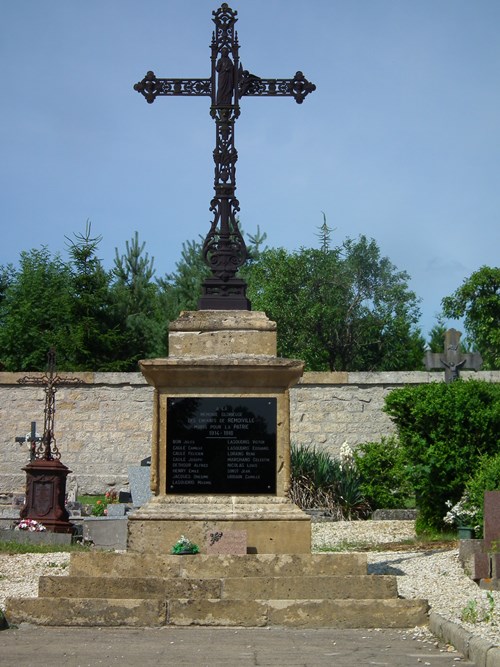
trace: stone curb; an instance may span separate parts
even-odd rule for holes
[[[461,626],[444,618],[440,614],[431,611],[429,615],[429,629],[440,639],[452,645],[477,667],[500,667],[500,647],[492,644],[487,640],[475,636],[470,632]]]

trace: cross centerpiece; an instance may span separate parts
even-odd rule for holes
[[[219,9],[212,12],[216,28],[213,33],[211,45],[211,77],[202,79],[172,78],[159,78],[151,71],[133,88],[143,95],[148,103],[153,103],[157,96],[207,96],[211,98],[210,113],[216,124],[216,142],[213,156],[215,165],[214,194],[210,207],[214,217],[209,231],[203,243],[203,256],[213,275],[204,281],[199,306],[200,310],[250,310],[250,303],[246,297],[246,282],[235,275],[249,256],[236,216],[240,209],[235,193],[236,187],[236,163],[238,156],[235,146],[234,131],[235,122],[240,114],[240,99],[245,96],[293,97],[300,105],[307,95],[315,90],[316,86],[308,81],[299,70],[292,79],[265,79],[252,74],[243,68],[239,59],[239,48],[238,35],[234,28],[238,14],[224,2]]]

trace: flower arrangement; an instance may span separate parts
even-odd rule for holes
[[[458,527],[467,527],[465,526],[475,527],[478,508],[470,503],[470,500],[467,493],[464,493],[460,500],[455,505],[449,500],[445,503],[449,510],[443,519],[444,523],[451,525],[455,525]]]
[[[110,504],[119,502],[118,501],[118,495],[116,490],[110,490],[105,493],[105,500],[106,504]]]
[[[117,491],[113,490],[108,490],[104,495],[104,500],[99,499],[92,507],[91,512],[92,516],[100,517],[108,515],[107,507],[109,504],[118,503],[118,495]]]
[[[97,500],[95,504],[93,506],[91,512],[92,516],[100,517],[108,515],[107,514],[107,503],[101,500]]]
[[[32,519],[23,519],[15,526],[15,530],[20,530],[32,532],[41,532],[46,531],[46,527],[42,524]]]
[[[196,544],[192,542],[187,538],[185,536],[181,535],[180,539],[175,543],[171,550],[171,554],[195,554],[199,553],[199,548]]]

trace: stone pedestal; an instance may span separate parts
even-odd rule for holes
[[[129,515],[128,546],[132,551],[166,553],[182,534],[197,543],[203,553],[208,533],[229,530],[246,530],[249,553],[311,553],[310,519],[287,498],[290,483],[289,390],[302,376],[303,362],[276,357],[276,325],[262,313],[246,311],[199,311],[184,313],[170,326],[168,358],[141,361],[140,367],[148,382],[155,387],[151,468],[151,501]],[[263,417],[258,409],[268,408],[273,418]],[[203,406],[209,406],[209,412],[203,412]]]
[[[21,519],[33,519],[43,524],[47,530],[56,533],[74,533],[74,526],[69,520],[69,515],[65,507],[66,478],[71,471],[58,460],[35,460],[22,469],[26,472],[26,501],[20,513]]]

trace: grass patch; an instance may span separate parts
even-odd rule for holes
[[[372,552],[395,551],[429,551],[439,549],[452,549],[456,547],[457,543],[457,536],[453,533],[438,533],[440,534],[429,536],[420,536],[395,542],[379,543],[372,543],[365,541],[344,541],[331,545],[324,545],[315,549],[313,551],[317,553],[338,552]]]
[[[95,505],[99,499],[103,503],[106,499],[104,494],[99,495],[85,495],[77,496],[77,501],[84,505]]]
[[[77,543],[66,545],[33,544],[21,543],[0,540],[0,553],[9,554],[40,553],[74,552],[89,551],[90,547]]]
[[[458,540],[456,531],[446,531],[442,532],[434,531],[427,531],[422,533],[419,533],[417,538],[423,542],[429,542],[454,541]]]
[[[324,545],[319,547],[312,550],[316,553],[324,553],[339,552],[352,551],[356,552],[361,551],[375,550],[375,545],[371,545],[366,542],[355,542],[343,541],[333,545]]]

